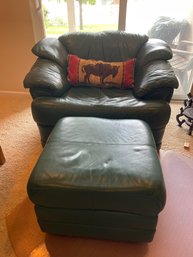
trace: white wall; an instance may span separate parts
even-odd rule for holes
[[[7,91],[26,91],[23,87],[23,80],[25,75],[28,71],[36,58],[31,52],[31,48],[32,48],[36,41],[34,35],[33,27],[30,9],[29,1],[23,0],[15,1],[17,0],[7,0],[5,1],[1,1],[0,14],[0,54],[0,90]]]

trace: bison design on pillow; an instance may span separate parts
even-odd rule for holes
[[[68,55],[68,80],[71,85],[76,86],[92,86],[104,88],[109,88],[114,87],[127,89],[133,87],[134,81],[134,74],[135,58],[122,62],[105,62],[100,60],[86,59],[82,59],[75,55]]]
[[[118,73],[119,66],[109,64],[101,63],[97,63],[94,65],[95,64],[91,64],[83,65],[82,67],[82,71],[85,75],[84,76],[84,82],[86,83],[90,83],[90,75],[94,75],[100,77],[100,84],[105,84],[105,83],[104,79],[111,75],[114,79]]]

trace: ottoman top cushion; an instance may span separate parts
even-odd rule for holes
[[[149,127],[145,122],[138,120],[114,120],[86,117],[71,117],[61,119],[56,125],[51,134],[36,165],[33,170],[28,183],[28,193],[31,200],[36,204],[44,206],[60,208],[93,209],[113,210],[149,214],[158,214],[165,204],[165,190],[163,178],[155,144]]]

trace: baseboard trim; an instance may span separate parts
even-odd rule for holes
[[[17,94],[22,95],[29,95],[29,92],[24,92],[14,91],[10,91],[0,90],[0,94],[15,94],[19,95]]]

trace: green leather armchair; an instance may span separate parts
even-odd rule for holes
[[[164,41],[157,39],[150,39],[145,35],[131,34],[120,31],[108,31],[104,32],[91,33],[77,32],[65,34],[57,38],[45,38],[40,41],[32,48],[32,52],[38,57],[31,69],[24,79],[24,87],[29,89],[33,99],[32,104],[32,115],[39,129],[43,146],[57,121],[61,118],[69,116],[84,116],[114,119],[138,119],[146,121],[149,125],[152,131],[158,149],[160,149],[164,131],[170,117],[170,108],[169,103],[171,99],[174,89],[178,87],[178,82],[174,73],[168,60],[172,58],[172,52],[170,48]],[[103,88],[83,86],[75,87],[70,85],[67,78],[68,54],[73,54],[85,59],[91,59],[100,60],[108,62],[116,62],[125,61],[131,58],[136,58],[134,79],[135,83],[133,89]]]

